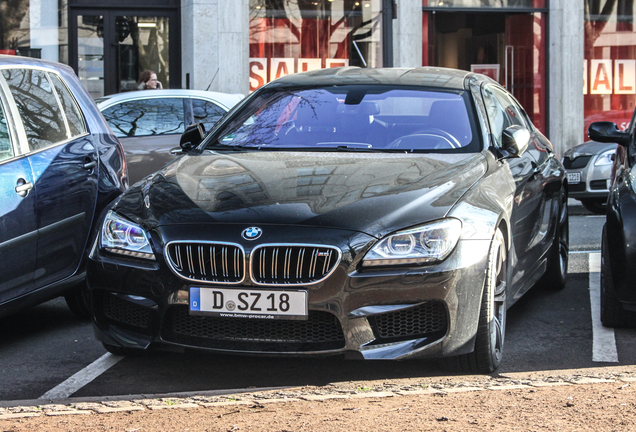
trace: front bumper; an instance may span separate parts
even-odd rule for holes
[[[572,174],[580,176],[580,182],[576,183],[568,182],[568,196],[579,200],[584,199],[601,199],[606,200],[609,193],[610,182],[612,171],[612,165],[598,166],[593,165],[597,159],[593,158],[587,166],[581,169],[570,169],[566,170],[568,174],[568,179],[570,179]]]
[[[151,262],[122,258],[105,253],[94,247],[88,265],[88,281],[95,332],[98,339],[107,344],[131,348],[148,348],[150,344],[238,353],[288,355],[336,354],[345,353],[355,358],[376,359],[403,359],[411,357],[443,357],[473,351],[490,242],[485,240],[460,240],[455,250],[444,262],[434,265],[413,267],[361,269],[360,261],[376,240],[364,234],[319,228],[291,229],[271,226],[257,242],[242,241],[247,259],[257,243],[327,244],[341,249],[342,258],[334,272],[325,281],[303,287],[308,291],[309,315],[308,321],[223,318],[191,315],[189,311],[189,287],[194,286],[215,286],[215,284],[194,283],[177,276],[168,266],[162,252],[156,253],[157,261]],[[150,233],[156,251],[169,241],[192,239],[218,241],[236,240],[245,226],[173,226],[160,228]],[[248,276],[237,288],[258,289]],[[273,284],[263,289],[295,289]]]

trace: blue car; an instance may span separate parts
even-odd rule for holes
[[[0,317],[64,294],[72,311],[81,316],[88,315],[81,288],[85,283],[85,254],[94,222],[111,202],[125,190],[128,183],[123,148],[106,123],[91,98],[70,67],[56,63],[15,56],[0,56]]]

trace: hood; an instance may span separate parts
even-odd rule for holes
[[[584,156],[591,156],[595,155],[600,154],[608,150],[615,150],[618,144],[612,143],[602,143],[594,141],[590,141],[580,144],[572,148],[565,152],[564,157],[567,157],[573,160],[579,157]]]
[[[119,213],[141,222],[149,229],[159,226],[178,224],[223,223],[254,225],[300,225],[353,230],[380,237],[393,231],[444,217],[457,201],[486,171],[486,162],[483,154],[417,154],[247,151],[243,152],[206,152],[199,155],[188,155],[180,158],[156,174],[137,184],[121,197],[116,209]]]

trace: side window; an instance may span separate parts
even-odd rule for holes
[[[206,132],[208,131],[222,118],[226,111],[217,105],[211,102],[205,100],[192,98],[192,103],[194,123],[200,122],[204,124]]]
[[[53,90],[45,72],[37,70],[25,69],[4,69],[2,73],[7,82],[22,119],[31,151],[42,149],[50,146],[58,142],[66,140],[68,137],[64,119]]]
[[[157,98],[124,102],[105,109],[102,113],[116,136],[121,137],[146,136],[164,134],[173,134],[184,133],[184,112],[182,99],[176,98]]]
[[[64,112],[66,116],[71,135],[73,137],[86,133],[86,129],[83,117],[77,104],[71,95],[67,87],[57,75],[49,73],[49,76],[56,90]]]
[[[483,89],[484,104],[487,110],[488,117],[490,124],[491,132],[496,140],[496,144],[500,147],[502,146],[502,137],[503,131],[512,124],[512,123],[507,113],[493,93],[492,87],[488,86]]]
[[[12,145],[8,128],[6,116],[4,111],[4,107],[0,103],[0,162],[13,157],[14,153]]]

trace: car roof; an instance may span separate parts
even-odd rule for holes
[[[483,81],[496,82],[485,76],[462,70],[436,67],[400,68],[372,68],[345,67],[341,68],[330,68],[284,76],[270,83],[267,87],[286,87],[305,86],[310,87],[334,85],[398,85],[432,87],[462,90],[467,88],[467,81],[471,76]]]
[[[228,110],[242,99],[244,95],[239,93],[235,94],[207,91],[183,89],[162,89],[160,90],[147,90],[124,92],[101,97],[95,101],[100,110],[104,109],[120,102],[132,100],[161,98],[170,97],[195,97],[213,101],[223,106]]]
[[[9,67],[21,66],[36,67],[46,68],[54,70],[58,70],[65,69],[72,72],[72,68],[70,66],[57,62],[21,56],[13,55],[6,55],[2,54],[0,57],[0,68]]]

